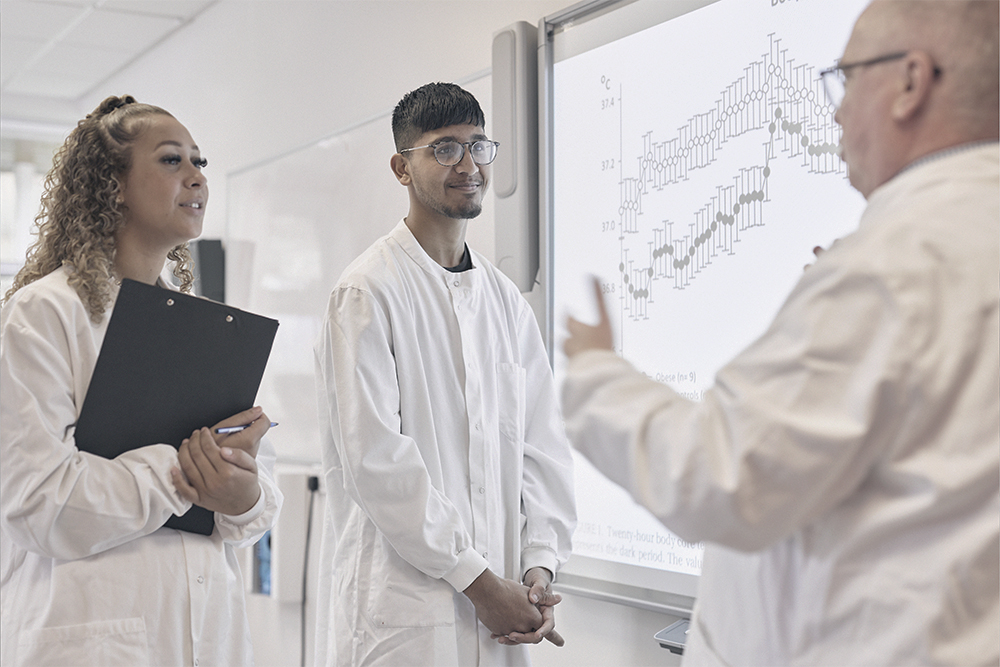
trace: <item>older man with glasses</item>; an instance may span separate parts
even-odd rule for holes
[[[805,273],[766,333],[722,369],[700,403],[690,402],[638,372],[611,351],[612,332],[605,313],[596,327],[570,320],[565,348],[570,360],[562,398],[571,439],[585,455],[686,540],[708,543],[684,662],[701,665],[996,665],[1000,660],[1000,198],[998,4],[995,0],[875,0],[858,20],[839,64],[821,75],[843,132],[841,148],[852,185],[869,200],[857,231],[826,252]]]

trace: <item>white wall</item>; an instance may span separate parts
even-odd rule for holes
[[[209,160],[210,204],[206,213],[205,237],[223,237],[226,227],[226,174],[268,160],[391,109],[404,93],[427,82],[460,80],[490,68],[492,32],[519,19],[534,22],[571,4],[576,0],[223,0],[134,65],[115,76],[102,92],[80,102],[75,120],[94,108],[105,95],[126,93],[169,110],[187,126]],[[535,648],[536,666],[677,665],[677,658],[657,646],[651,635],[676,620],[667,616],[569,595],[557,610],[558,625],[568,644],[562,649],[546,646]],[[259,665],[299,665],[299,605],[251,595],[249,607]],[[306,518],[297,512],[285,512],[280,524],[301,524]],[[364,197],[365,183],[331,183],[330,187],[351,187]],[[317,549],[311,554],[310,582],[316,582]],[[312,539],[318,544],[321,511],[317,511]]]
[[[205,236],[222,236],[225,224],[225,175],[317,140],[392,108],[404,93],[430,81],[454,81],[490,68],[492,32],[518,19],[533,22],[571,3],[565,0],[223,0],[203,13],[196,21],[108,82],[105,90],[81,102],[80,115],[92,110],[106,94],[128,94],[166,108],[186,125],[210,162],[207,172],[212,195],[206,216]]]

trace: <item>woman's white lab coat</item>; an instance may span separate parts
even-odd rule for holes
[[[216,529],[210,537],[160,527],[173,514],[184,514],[191,506],[175,492],[169,470],[179,464],[175,448],[166,444],[145,445],[111,460],[76,450],[73,434],[111,313],[94,325],[62,268],[19,290],[3,308],[0,344],[0,471],[2,510],[0,517],[0,591],[2,595],[2,664],[6,667],[25,665],[210,665],[229,666],[253,662],[244,601],[244,587],[234,548],[255,542],[275,521],[282,498],[271,476],[274,449],[263,441],[257,457],[262,494],[256,506],[242,516],[215,515]]]

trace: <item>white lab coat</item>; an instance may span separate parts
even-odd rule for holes
[[[575,519],[570,452],[563,429],[547,358],[531,310],[510,280],[473,251],[474,269],[453,274],[432,261],[403,222],[349,266],[331,295],[326,321],[316,346],[323,457],[328,491],[328,519],[323,544],[323,562],[333,565],[319,585],[318,662],[344,664],[486,665],[527,663],[526,647],[501,647],[477,621],[472,604],[461,592],[488,566],[499,576],[520,581],[526,570],[539,565],[555,572],[568,557]]]
[[[177,494],[168,473],[179,464],[175,448],[166,444],[145,445],[111,460],[77,450],[72,437],[111,314],[109,310],[99,324],[94,324],[62,268],[19,290],[3,308],[0,346],[0,430],[2,515],[0,519],[0,614],[2,618],[2,664],[6,667],[25,665],[164,665],[233,666],[253,663],[243,584],[234,548],[254,543],[275,521],[282,498],[271,476],[274,448],[263,442],[257,457],[262,494],[254,508],[240,516],[215,515],[216,529],[210,537],[159,527],[173,514],[183,514],[192,506]]]
[[[838,242],[808,269],[766,333],[721,370],[701,403],[692,403],[648,379],[611,353],[592,350],[570,361],[562,402],[572,443],[685,540],[708,541],[685,665],[819,665],[996,664],[1000,658],[1000,534],[1000,388],[998,267],[1000,154],[995,142],[917,164],[872,193],[858,232]]]

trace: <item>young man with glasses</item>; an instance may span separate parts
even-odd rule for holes
[[[569,555],[575,516],[570,450],[564,434],[547,357],[532,311],[511,281],[464,243],[468,223],[480,214],[498,144],[486,136],[484,114],[473,96],[456,85],[435,83],[410,92],[397,106],[391,119],[397,151],[390,160],[393,174],[409,192],[409,212],[391,233],[374,244],[345,271],[330,298],[325,326],[316,345],[330,526],[324,541],[324,567],[332,570],[333,584],[321,584],[316,656],[318,663],[360,665],[527,665],[526,643],[563,642],[554,628],[552,576]]]
[[[1000,54],[997,0],[876,0],[859,18],[839,64],[823,73],[843,134],[841,145],[852,183],[869,201],[857,231],[823,253],[805,273],[764,335],[724,367],[698,404],[643,376],[611,351],[612,331],[605,314],[594,327],[570,319],[566,351],[570,358],[562,397],[571,439],[595,465],[649,507],[665,525],[689,541],[706,541],[703,570],[684,660],[698,665],[996,665],[1000,660],[1000,257]]]

